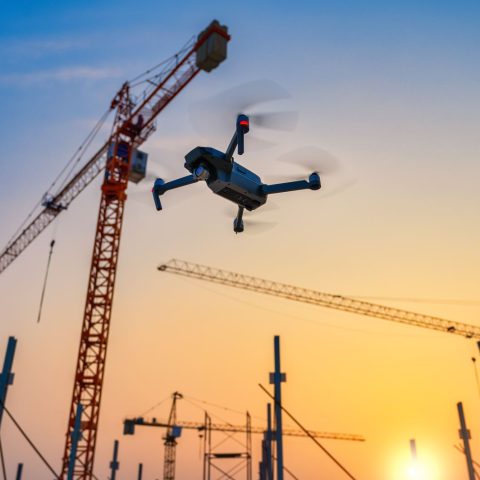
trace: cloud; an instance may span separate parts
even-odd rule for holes
[[[75,39],[59,38],[55,39],[32,39],[17,41],[11,41],[3,43],[0,47],[0,55],[13,56],[17,57],[18,56],[32,58],[37,58],[47,55],[58,54],[74,50],[83,49],[89,46],[90,42],[84,39]]]
[[[51,70],[38,71],[21,73],[12,73],[0,74],[0,84],[6,85],[29,86],[35,84],[41,84],[49,82],[66,82],[86,80],[100,80],[110,78],[118,78],[122,73],[119,69],[113,68],[98,68],[86,66],[75,66]]]

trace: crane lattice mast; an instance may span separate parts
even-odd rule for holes
[[[166,263],[158,266],[158,270],[228,286],[319,306],[368,316],[419,327],[460,335],[470,339],[480,339],[480,327],[463,323],[452,321],[438,317],[421,314],[338,295],[321,292],[263,279],[175,259],[173,259]]]
[[[178,392],[174,392],[172,396],[173,399],[168,421],[166,426],[167,428],[166,434],[164,440],[164,469],[163,480],[175,480],[175,466],[177,438],[181,435],[181,429],[178,425],[176,419],[177,418],[176,407],[177,400],[184,397]]]

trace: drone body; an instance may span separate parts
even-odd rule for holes
[[[160,196],[169,190],[192,184],[202,180],[206,182],[208,187],[216,194],[233,202],[238,205],[238,213],[234,223],[234,232],[241,233],[244,229],[242,218],[244,210],[253,211],[266,203],[269,194],[308,189],[317,190],[321,187],[319,174],[315,172],[311,174],[308,180],[304,180],[280,183],[270,185],[264,184],[259,176],[233,160],[233,153],[238,146],[238,155],[244,154],[244,135],[249,131],[249,121],[247,115],[239,115],[237,119],[237,128],[225,153],[210,147],[196,147],[185,156],[185,167],[191,174],[173,181],[165,183],[162,179],[158,178],[155,182],[152,191],[157,210],[162,210]]]

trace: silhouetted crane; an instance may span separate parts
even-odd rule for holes
[[[173,259],[166,263],[158,266],[158,270],[179,275],[246,290],[270,295],[337,310],[359,314],[405,324],[463,336],[467,338],[480,339],[480,327],[436,317],[385,306],[339,295],[335,295],[245,275],[176,259]]]

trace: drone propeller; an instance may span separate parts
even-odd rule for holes
[[[213,133],[228,137],[231,133],[235,117],[241,113],[248,115],[252,126],[262,129],[289,131],[295,129],[298,121],[298,111],[266,111],[262,109],[262,104],[291,99],[289,92],[272,80],[265,79],[248,82],[231,88],[201,101],[195,103],[190,106],[190,118],[195,129],[203,136],[211,138]],[[274,142],[256,137],[250,134],[248,140],[248,148],[259,149],[274,146]]]
[[[270,181],[281,182],[286,182],[294,180],[301,180],[313,172],[317,172],[320,176],[322,186],[321,191],[322,198],[340,193],[354,185],[357,179],[350,177],[345,179],[335,178],[337,173],[344,170],[341,165],[340,161],[333,155],[325,150],[315,146],[306,146],[287,153],[277,158],[280,162],[294,165],[300,169],[302,173],[299,175],[275,175],[267,177]]]
[[[287,131],[291,131],[295,129],[298,122],[298,112],[294,111],[283,111],[281,112],[274,112],[252,113],[249,116],[250,122],[254,125],[274,130]]]
[[[315,146],[306,146],[292,151],[279,157],[278,160],[285,163],[289,163],[294,165],[301,166],[306,173],[311,173],[314,171],[322,175],[330,175],[340,170],[340,161],[330,153],[325,150]]]

